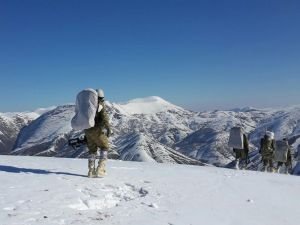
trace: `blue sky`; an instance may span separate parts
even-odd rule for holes
[[[200,0],[196,1],[182,0],[130,0],[124,1],[104,0],[100,1],[56,0],[28,0],[24,1],[0,0],[0,112],[31,110],[35,108],[74,102],[77,92],[88,87],[101,87],[105,90],[107,99],[116,102],[121,102],[135,98],[156,95],[174,103],[194,110],[223,109],[246,106],[263,107],[272,107],[299,104],[300,88],[300,2],[291,0]]]

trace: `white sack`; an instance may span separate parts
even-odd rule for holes
[[[96,91],[92,89],[87,89],[78,93],[76,100],[75,112],[75,116],[73,118],[71,122],[71,125],[74,130],[82,130],[94,127],[95,123],[94,118],[95,120],[96,113],[98,109],[98,95]]]

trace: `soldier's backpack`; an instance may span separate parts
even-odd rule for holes
[[[230,133],[228,145],[230,148],[239,149],[244,149],[244,144],[242,128],[240,127],[233,127],[232,129],[231,127]]]
[[[289,146],[287,141],[279,140],[280,141],[276,141],[276,146],[274,154],[274,160],[278,162],[285,162],[283,163],[287,162],[287,161]]]
[[[82,130],[94,127],[95,123],[95,119],[96,113],[98,109],[98,95],[96,91],[92,89],[87,89],[78,93],[77,98],[76,96],[75,116],[72,118],[71,125],[74,130]]]

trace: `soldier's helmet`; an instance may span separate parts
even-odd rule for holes
[[[98,89],[96,90],[98,94],[99,99],[100,98],[104,98],[104,91],[102,89]]]

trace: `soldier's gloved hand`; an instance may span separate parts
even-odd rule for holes
[[[111,136],[111,131],[108,127],[106,136],[109,137]]]

